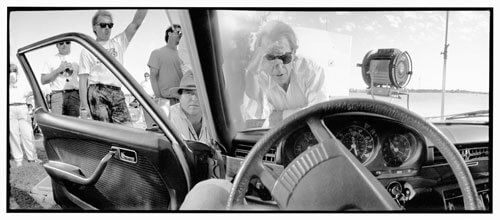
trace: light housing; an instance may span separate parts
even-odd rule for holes
[[[381,49],[369,51],[364,57],[361,66],[363,80],[367,84],[369,88],[376,87],[385,87],[404,88],[410,81],[413,70],[412,61],[407,51],[403,52],[398,49],[391,48],[389,49]]]

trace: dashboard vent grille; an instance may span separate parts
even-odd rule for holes
[[[235,152],[236,159],[237,158],[245,158],[248,154],[252,147],[253,146],[239,144]],[[265,155],[263,158],[264,161],[268,162],[275,163],[276,159],[276,150],[275,148],[271,148]]]
[[[460,145],[455,146],[457,147],[465,162],[467,162],[475,159],[486,158],[489,156],[489,147],[487,146],[474,146]],[[445,159],[441,153],[437,148],[434,148],[434,164],[443,164],[447,163]]]
[[[469,158],[472,160],[473,159],[485,157],[488,157],[489,155],[489,149],[486,147],[482,147],[484,148],[473,148],[469,149],[469,154],[470,154]]]

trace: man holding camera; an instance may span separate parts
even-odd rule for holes
[[[64,41],[56,43],[58,53],[48,59],[45,64],[41,78],[42,85],[49,84],[51,89],[50,98],[50,110],[54,113],[77,117],[80,117],[80,105],[79,88],[78,73],[79,67],[77,58],[70,55],[71,53],[71,41]]]

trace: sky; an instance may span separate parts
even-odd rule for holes
[[[376,12],[356,11],[343,11],[324,13],[319,12],[309,13],[273,13],[274,17],[281,19],[296,27],[308,27],[323,30],[335,34],[347,36],[351,38],[349,72],[343,74],[359,74],[349,84],[350,88],[367,88],[361,76],[361,69],[355,65],[360,63],[367,52],[374,49],[385,48],[397,48],[403,51],[408,51],[413,61],[414,73],[407,88],[418,89],[442,89],[443,57],[440,53],[444,50],[446,11],[380,11]],[[490,43],[489,34],[489,23],[490,16],[488,11],[451,11],[449,15],[448,52],[446,79],[446,89],[459,89],[485,92],[489,92],[489,47]],[[96,10],[79,10],[77,11],[34,11],[12,12],[9,19],[10,29],[10,47],[9,56],[12,61],[17,61],[15,54],[18,48],[25,46],[33,42],[64,32],[80,32],[95,37],[91,29],[90,20]],[[129,71],[139,82],[143,80],[143,72],[149,72],[147,61],[152,50],[165,45],[164,38],[164,31],[170,24],[164,10],[150,10],[142,25],[131,42],[125,55],[124,64]],[[133,18],[135,10],[111,10],[114,20],[113,36],[124,30]],[[57,52],[55,46],[38,55],[39,59],[34,59],[34,69],[41,69],[44,62],[42,58]],[[73,55],[79,55],[79,47],[73,46]]]

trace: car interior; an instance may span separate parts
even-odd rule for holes
[[[335,99],[309,107],[287,118],[275,127],[248,126],[259,121],[245,121],[234,108],[236,89],[227,85],[233,80],[227,64],[238,58],[225,55],[225,30],[222,22],[225,10],[243,14],[254,10],[202,8],[191,8],[179,10],[164,10],[170,19],[181,24],[187,53],[193,70],[204,117],[209,123],[213,138],[212,143],[184,140],[173,124],[142,88],[131,73],[90,36],[78,32],[64,33],[18,48],[17,57],[34,92],[34,117],[44,137],[44,145],[49,161],[42,165],[51,178],[54,199],[64,210],[135,211],[178,211],[186,196],[197,183],[211,178],[226,179],[233,184],[225,212],[237,207],[239,211],[283,211],[344,212],[348,211],[363,212],[393,211],[400,212],[439,212],[462,211],[492,212],[492,153],[492,132],[491,115],[486,115],[486,121],[465,121],[460,116],[442,121],[432,122],[404,107],[378,100],[347,97]],[[141,129],[97,121],[54,114],[50,110],[32,61],[37,52],[62,41],[71,41],[96,56],[120,81],[133,98],[154,121],[156,126]],[[305,9],[296,13],[313,14],[319,11]],[[271,9],[269,13],[295,13]],[[256,9],[256,13],[267,13],[262,9]],[[367,11],[375,13],[377,8]]]

